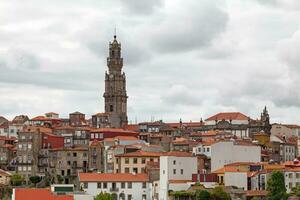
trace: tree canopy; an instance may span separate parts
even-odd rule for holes
[[[196,195],[197,198],[195,199],[200,200],[210,200],[211,198],[211,194],[206,190],[202,190],[196,193]]]
[[[282,200],[287,199],[287,195],[286,190],[284,177],[283,173],[279,171],[276,171],[272,173],[270,178],[269,179],[267,183],[268,185],[267,189],[269,192],[267,198],[269,200]]]
[[[107,193],[102,193],[101,191],[101,193],[97,195],[94,199],[95,200],[113,200],[113,196],[111,194]]]
[[[35,185],[41,181],[41,177],[37,176],[32,176],[28,179],[32,182],[31,183],[35,184]]]
[[[212,198],[210,199],[217,200],[231,200],[231,198],[229,194],[224,191],[222,187],[215,187],[212,191],[211,196]]]
[[[14,186],[19,186],[23,184],[24,180],[23,176],[22,176],[19,174],[16,173],[12,175],[11,178],[11,184]]]

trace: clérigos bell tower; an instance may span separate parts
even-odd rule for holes
[[[127,98],[128,98],[126,90],[126,76],[124,72],[122,72],[123,64],[123,59],[121,56],[121,43],[117,41],[116,35],[114,35],[113,41],[109,43],[109,55],[107,58],[108,73],[106,70],[105,79],[105,91],[103,96],[105,100],[105,112],[109,114],[110,118],[111,127],[119,128],[128,123],[127,112]]]

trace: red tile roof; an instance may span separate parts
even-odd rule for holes
[[[57,195],[51,192],[50,189],[46,189],[30,188],[16,188],[15,191],[15,200],[31,200],[35,199],[44,200],[74,200],[74,197],[70,195]]]
[[[129,125],[125,125],[122,127],[126,130],[135,131],[139,131],[139,125],[137,124],[127,124]]]
[[[79,178],[80,182],[148,182],[149,180],[148,175],[143,173],[139,174],[123,173],[79,173]]]
[[[44,114],[48,115],[58,115],[58,113],[52,112],[49,112]]]
[[[223,120],[248,120],[248,117],[245,115],[239,112],[222,112],[224,113],[219,113],[210,117],[204,121],[210,121],[221,120],[225,119]]]

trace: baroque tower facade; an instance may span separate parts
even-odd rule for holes
[[[108,73],[106,70],[105,77],[105,91],[103,96],[105,100],[105,112],[109,114],[109,119],[111,126],[115,128],[119,128],[128,123],[127,112],[127,98],[128,98],[126,90],[126,76],[124,72],[122,72],[123,64],[123,59],[121,55],[121,44],[117,40],[116,35],[114,35],[113,41],[109,43],[109,56],[107,57],[107,61]]]

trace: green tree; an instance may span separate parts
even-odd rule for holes
[[[195,199],[200,200],[210,200],[211,198],[211,194],[206,190],[202,190],[196,193],[196,195],[197,198]]]
[[[61,175],[57,175],[57,180],[60,185],[64,180],[64,179]]]
[[[11,184],[14,186],[19,186],[23,184],[24,183],[24,179],[23,176],[22,176],[19,174],[16,173],[12,175],[11,178]]]
[[[36,186],[36,184],[40,182],[41,181],[41,177],[37,176],[31,176],[29,179],[31,182],[32,183]]]
[[[296,196],[300,197],[300,186],[299,186],[292,188],[291,193],[292,195],[296,195]]]
[[[101,191],[101,193],[97,195],[94,199],[95,200],[113,200],[113,198],[111,194],[107,193],[102,193]]]
[[[284,177],[283,173],[279,171],[274,171],[271,176],[268,180],[267,185],[268,183],[267,191],[269,191],[268,196],[267,194],[267,199],[270,200],[283,200],[287,199],[287,196],[285,184]]]
[[[210,199],[217,200],[231,200],[231,198],[229,194],[224,191],[222,187],[215,187],[212,191],[211,196],[213,197]]]
[[[250,200],[259,200],[259,198],[258,197],[254,197]]]

